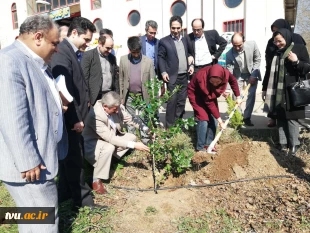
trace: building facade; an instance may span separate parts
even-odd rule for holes
[[[284,18],[285,10],[285,5],[283,0],[45,0],[52,5],[42,4],[46,1],[36,0],[7,0],[0,3],[0,11],[2,20],[0,24],[1,32],[0,39],[2,47],[9,45],[18,35],[18,29],[20,24],[29,16],[35,14],[48,14],[61,25],[68,25],[73,17],[82,16],[88,18],[95,24],[98,30],[102,28],[108,28],[112,30],[114,34],[115,48],[117,58],[129,52],[126,44],[128,37],[135,35],[143,35],[145,32],[144,26],[146,21],[152,19],[158,23],[158,31],[157,38],[164,37],[170,33],[169,24],[169,20],[172,15],[181,15],[183,22],[183,33],[191,33],[191,23],[194,18],[203,18],[205,22],[205,29],[216,29],[220,34],[231,31],[242,31],[245,35],[246,40],[255,40],[263,56],[267,41],[272,36],[270,26],[277,18]],[[98,34],[94,34],[94,39],[98,38]],[[264,62],[262,62],[262,71],[264,68]]]

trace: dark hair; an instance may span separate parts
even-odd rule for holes
[[[21,25],[19,31],[19,35],[24,34],[35,33],[39,31],[44,31],[42,32],[46,33],[51,29],[54,27],[58,27],[54,22],[49,16],[35,15],[27,18],[26,19]]]
[[[180,23],[182,28],[182,18],[179,16],[172,16],[170,19],[170,28],[172,24],[172,22],[176,21]]]
[[[272,38],[276,37],[277,35],[281,35],[283,37],[282,33],[278,31],[275,31],[272,36]]]
[[[68,37],[71,36],[73,30],[76,29],[78,33],[78,35],[85,34],[87,33],[87,30],[91,31],[93,34],[96,30],[96,29],[93,23],[89,20],[83,17],[77,17],[75,18],[74,18],[68,30],[68,34],[67,35]]]
[[[101,29],[99,33],[100,37],[101,36],[105,34],[110,35],[112,37],[113,37],[113,33],[112,30],[105,28],[103,29]]]
[[[245,42],[245,38],[243,34],[244,33],[239,32],[235,32],[237,33],[234,33],[231,39],[232,44],[233,42],[233,40],[235,36],[236,35],[240,36],[242,38],[243,42]]]
[[[105,44],[106,40],[106,36],[100,36],[98,40],[98,44],[99,43],[103,45]]]
[[[141,50],[142,46],[142,43],[139,37],[137,36],[132,36],[134,37],[130,37],[127,41],[127,45],[130,51],[135,50]]]
[[[200,18],[196,18],[195,20],[194,18],[191,24],[192,28],[193,26],[194,21],[199,20],[201,21],[202,27],[203,29],[204,27],[204,20]]]

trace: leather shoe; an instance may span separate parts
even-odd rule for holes
[[[104,186],[104,185],[100,179],[97,180],[92,183],[92,187],[93,191],[94,191],[98,194],[106,194],[107,192],[107,191]]]
[[[104,206],[97,204],[93,204],[95,205],[90,206],[90,210],[95,211],[93,210],[105,211],[109,209],[109,207],[108,206]]]
[[[281,151],[285,152],[287,149],[287,145],[285,144],[276,144],[276,148],[280,151]]]
[[[243,119],[244,125],[249,126],[254,126],[254,124],[252,123],[250,118],[245,118],[247,119]]]
[[[299,145],[295,145],[295,146],[290,147],[289,152],[290,155],[292,156],[296,156],[297,150],[299,149]]]

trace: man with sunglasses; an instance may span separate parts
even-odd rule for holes
[[[204,20],[199,18],[193,20],[191,24],[193,32],[188,35],[187,40],[188,44],[189,54],[194,57],[194,65],[195,63],[194,74],[200,69],[204,67],[209,65],[216,64],[223,51],[224,51],[227,44],[227,42],[224,38],[220,36],[216,30],[210,30],[204,31]],[[219,46],[217,49],[217,45]]]
[[[156,38],[155,37],[157,33],[158,24],[154,21],[152,20],[148,20],[145,25],[145,29],[146,33],[145,35],[140,37],[140,39],[142,43],[142,54],[152,59],[154,66],[155,73],[157,74],[157,64],[158,48],[159,40]]]

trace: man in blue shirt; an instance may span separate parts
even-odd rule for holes
[[[142,44],[142,54],[152,59],[154,66],[155,73],[157,74],[157,60],[158,48],[159,40],[156,38],[155,37],[157,33],[157,30],[158,26],[156,22],[152,20],[148,20],[145,25],[145,29],[146,33],[145,35],[140,37]]]

